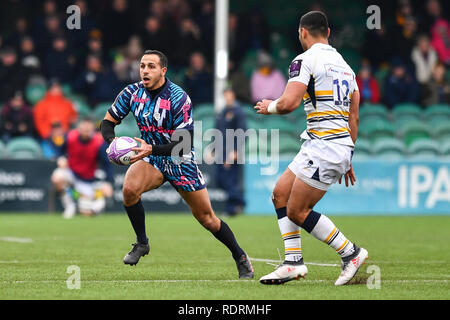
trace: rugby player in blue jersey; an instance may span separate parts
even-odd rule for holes
[[[214,214],[201,172],[198,168],[194,158],[193,139],[194,124],[193,120],[192,102],[183,89],[165,77],[167,70],[167,58],[162,52],[155,50],[147,50],[141,59],[140,66],[140,82],[129,85],[121,91],[112,105],[107,112],[101,124],[101,130],[103,137],[107,143],[111,143],[115,138],[114,129],[128,113],[132,113],[141,132],[141,138],[135,138],[141,145],[135,149],[139,153],[131,159],[132,164],[127,171],[123,185],[123,203],[137,237],[137,240],[132,249],[124,258],[124,264],[136,265],[141,257],[149,253],[150,248],[145,228],[145,214],[141,199],[143,193],[157,188],[167,181],[176,189],[189,206],[195,218],[220,241],[230,250],[237,266],[240,278],[253,278],[254,272],[248,256],[238,244],[229,226]]]

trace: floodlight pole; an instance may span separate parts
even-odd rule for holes
[[[227,84],[228,68],[228,24],[229,4],[229,0],[215,0],[215,69],[214,76],[215,74],[214,87],[214,107],[216,112],[218,112],[224,108],[225,104],[223,92]]]

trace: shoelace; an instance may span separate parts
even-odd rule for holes
[[[279,263],[277,264],[272,263],[268,262],[266,262],[266,264],[274,266],[274,268],[275,270],[281,267],[282,265],[283,267],[283,262],[281,258],[280,250],[277,247],[277,251],[279,258]]]
[[[133,247],[129,253],[130,254],[136,251],[138,243],[137,245],[137,243],[133,243],[132,245]]]

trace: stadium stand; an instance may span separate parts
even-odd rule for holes
[[[411,156],[416,157],[425,158],[423,157],[435,158],[435,157],[440,155],[440,150],[438,142],[435,141],[431,139],[420,139],[422,140],[417,140],[412,142],[409,146],[408,148],[408,152]]]
[[[6,146],[6,150],[10,158],[15,159],[37,159],[42,158],[42,151],[40,146],[34,138],[28,137],[19,137],[11,139]]]
[[[384,159],[398,159],[403,158],[407,150],[404,143],[400,140],[396,138],[385,138],[379,140],[373,144],[373,154]]]

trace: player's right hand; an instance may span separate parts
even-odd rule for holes
[[[350,168],[344,176],[345,180],[345,184],[347,188],[349,185],[349,180],[352,186],[353,185],[356,181],[356,177],[353,168],[352,164],[351,163]],[[340,179],[339,177],[339,184],[341,184],[342,179],[342,175]]]
[[[140,146],[138,147],[132,148],[131,150],[139,152],[136,155],[131,157],[130,160],[130,164],[132,164],[139,160],[144,158],[152,154],[152,145],[148,144],[142,139],[135,137],[133,138],[140,143]]]

